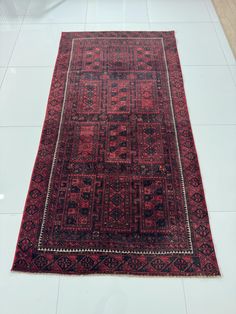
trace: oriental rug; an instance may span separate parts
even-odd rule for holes
[[[214,276],[219,274],[209,223],[199,166],[188,113],[174,32],[98,32],[62,33],[59,50],[52,81],[44,125],[27,198],[13,266],[13,270],[31,272],[42,272],[72,274],[102,273],[169,276]]]

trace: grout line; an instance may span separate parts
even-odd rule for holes
[[[24,23],[24,27],[26,25],[36,25],[34,24],[42,25],[49,24],[47,25],[55,24],[55,25],[59,24],[63,25],[64,24],[68,24],[68,25],[72,24],[76,24],[80,25],[85,24],[93,24],[91,25],[98,24],[114,24],[114,23],[109,21],[109,22],[104,21],[100,23],[96,22],[87,22],[83,23],[75,21],[73,22],[54,22],[56,21],[48,22],[36,22],[38,21],[33,22],[29,22],[25,21]],[[150,20],[150,24],[172,24],[170,23],[177,24],[203,24],[201,23],[207,24],[211,24],[215,22],[209,21],[181,21],[169,20],[171,21],[165,20],[167,21],[161,21],[151,22]],[[126,23],[133,24],[149,24],[149,23],[141,21],[137,21],[135,22],[128,22]],[[15,23],[1,24],[0,22],[0,28],[2,24],[3,25],[21,25],[21,23]],[[124,23],[120,20],[121,21],[116,21],[116,24],[120,24]],[[31,15],[26,15],[29,16]]]
[[[218,42],[222,52],[226,61],[226,64],[230,73],[230,75],[233,81],[234,85],[236,85],[235,78],[234,80],[233,74],[231,70],[231,66],[235,66],[232,64],[232,65],[229,63],[225,53],[225,49],[224,51],[223,46],[217,31],[216,26],[217,25],[219,25],[221,28],[226,38],[226,40],[228,43],[228,49],[230,49],[232,54],[234,55],[227,38],[224,32],[224,30],[222,26],[220,21],[218,22],[213,22],[213,26]]]
[[[58,285],[57,293],[56,306],[56,310],[55,314],[59,313],[58,312],[59,299],[60,291],[61,278],[59,276]]]
[[[218,17],[218,22],[219,20],[219,18],[217,13],[215,9],[215,7],[212,1],[213,0],[203,0],[205,5],[206,10],[207,9],[210,19],[213,23],[216,22],[217,22],[216,18],[215,20],[213,16],[214,14]],[[214,11],[214,13],[212,14],[210,13],[211,9],[212,6],[212,11]]]
[[[182,67],[189,67],[187,66],[192,67],[198,67],[196,66],[201,67],[226,67],[229,65],[225,64],[182,64]]]
[[[183,292],[184,297],[185,305],[186,314],[188,314],[188,312],[187,299],[186,295],[184,283],[184,279],[181,279],[182,286]]]
[[[227,66],[229,67],[230,65],[228,62],[228,60],[226,56],[225,52],[223,48],[223,46],[218,33],[216,27],[216,25],[220,26],[223,32],[223,34],[225,34],[222,26],[220,22],[220,21],[218,22],[212,22],[213,28],[215,32],[216,37],[220,48],[224,56]],[[229,49],[231,50],[232,53],[232,51],[229,45]],[[226,40],[228,41],[227,37]],[[209,13],[209,10],[208,11]]]
[[[209,10],[208,6],[205,0],[202,0],[202,2],[208,14],[209,18],[211,22],[212,24],[213,22],[212,17]]]
[[[222,210],[223,211],[218,210],[220,211],[214,210],[208,210],[209,213],[232,213],[236,214],[236,210],[234,211],[228,211]]]
[[[42,128],[42,125],[0,125],[0,129],[3,128]]]
[[[29,22],[25,21],[23,25],[23,26],[27,26],[34,25],[32,26],[39,25],[37,26],[44,25],[81,25],[79,26],[83,25],[86,25],[86,22],[82,23],[83,22],[36,22],[38,21],[33,22]],[[99,23],[94,23],[97,24]],[[92,24],[94,24],[93,22]],[[0,25],[1,27],[1,23]]]
[[[165,21],[160,21],[150,22],[151,25],[156,24],[172,24],[170,23],[177,24],[204,24],[202,23],[207,24],[212,24],[212,21],[181,21],[169,20],[169,21],[167,20]]]
[[[5,67],[0,67],[4,69],[5,69],[4,72],[2,79],[0,83],[0,91],[3,84],[6,74],[7,70],[7,66]]]
[[[18,40],[21,30],[23,22],[23,18],[22,21],[19,27],[18,34],[17,32],[16,38],[13,45],[12,50],[10,54],[9,59],[5,67],[6,69],[4,75],[2,79],[2,81],[0,85],[0,89],[1,88],[6,76],[7,71],[12,57],[13,55],[14,49],[15,51],[16,44]]]
[[[0,212],[0,215],[21,215],[24,213],[21,213],[19,212],[20,213],[16,212],[9,213],[7,212],[2,212],[4,213]]]
[[[22,16],[22,20],[21,23],[17,24],[18,26],[19,24],[19,28],[14,44],[12,48],[12,52],[11,53],[7,64],[6,67],[7,68],[4,75],[2,82],[5,80],[6,74],[9,67],[10,62],[11,60],[16,47],[17,42],[19,38],[21,32],[22,26],[24,22],[27,10],[28,10],[28,7],[25,11],[24,15],[20,15]],[[28,6],[29,8],[29,5]],[[1,85],[2,87],[2,84]]]
[[[222,41],[221,42],[220,37],[217,31],[217,30],[216,26],[220,26],[221,29],[223,34],[225,37],[227,44],[228,42],[228,47],[230,51],[232,54],[233,55],[234,55],[232,50],[228,39],[226,35],[223,27],[220,21],[212,22],[216,35],[216,36],[218,40],[218,42],[224,55],[226,61],[228,65],[232,65],[233,64],[229,64],[225,52],[223,48]]]
[[[27,15],[28,17],[28,13],[32,2],[32,0],[30,0],[27,8],[25,12],[24,18],[24,20]]]
[[[44,66],[32,65],[11,65],[7,67],[10,68],[52,68],[52,69],[54,68],[53,65],[44,65],[46,66],[42,65]]]
[[[225,124],[218,123],[220,124],[214,123],[193,123],[192,121],[191,125],[194,126],[200,126],[215,127],[223,127],[236,126],[236,123],[223,123]]]
[[[236,80],[233,74],[232,68],[235,68],[236,70],[236,65],[230,65],[229,68],[230,68],[231,76],[233,79],[235,85],[236,87]]]
[[[84,25],[84,31],[86,31],[86,26],[88,23],[87,24],[88,14],[88,10],[89,2],[88,4],[89,0],[87,0],[86,8],[85,15],[85,22],[83,23]]]
[[[236,86],[236,82],[232,72],[231,67],[234,67],[236,65],[232,65],[228,64],[228,67],[230,74],[231,77],[235,86]]]
[[[147,12],[148,22],[148,26],[149,32],[151,29],[151,22],[149,10],[149,4],[148,6],[149,0],[146,0],[146,6]]]
[[[126,9],[127,11],[126,2],[128,0],[123,0],[122,3],[122,29],[124,32],[126,21]]]

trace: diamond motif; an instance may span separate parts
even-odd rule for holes
[[[118,194],[114,194],[116,195],[112,196],[111,201],[112,199],[113,204],[115,204],[117,206],[121,204],[123,200],[123,198]]]

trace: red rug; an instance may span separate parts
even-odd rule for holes
[[[54,72],[41,139],[27,198],[13,266],[13,270],[31,272],[47,272],[71,274],[101,273],[172,276],[212,276],[219,275],[211,234],[199,167],[188,113],[174,32],[84,32],[78,33],[63,33]]]

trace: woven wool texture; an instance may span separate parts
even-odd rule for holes
[[[210,229],[199,166],[188,113],[174,32],[75,32],[62,34],[59,50],[52,81],[44,125],[27,198],[13,266],[13,270],[33,272],[49,272],[71,274],[105,273],[170,276],[212,276],[219,275]]]

